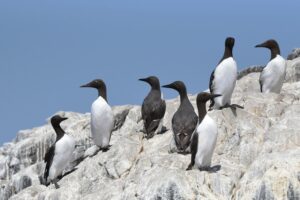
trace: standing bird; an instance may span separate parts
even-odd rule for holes
[[[107,151],[109,148],[109,144],[111,136],[112,131],[114,127],[114,117],[113,112],[110,106],[108,105],[107,100],[106,86],[103,80],[99,79],[96,79],[92,81],[91,82],[81,86],[82,87],[89,87],[94,88],[98,90],[98,97],[93,103],[91,107],[91,133],[94,143],[103,151]]]
[[[68,119],[62,117],[58,115],[56,115],[51,118],[51,123],[56,133],[56,140],[55,142],[50,148],[46,154],[44,160],[46,164],[46,167],[44,173],[44,177],[46,181],[46,185],[50,183],[50,182],[54,183],[56,188],[59,188],[57,181],[58,181],[57,177],[61,175],[63,171],[70,161],[72,154],[75,149],[75,142],[73,138],[65,133],[65,131],[60,127],[60,123],[65,120]]]
[[[216,122],[210,117],[207,115],[206,106],[207,101],[222,95],[217,94],[213,94],[202,92],[197,95],[197,100],[198,115],[199,119],[198,126],[196,130],[193,134],[191,142],[191,162],[186,170],[191,170],[195,163],[200,170],[209,170],[210,168],[213,152],[215,148],[218,134]]]
[[[232,106],[231,103],[231,98],[233,91],[234,90],[237,78],[237,65],[234,59],[233,60],[233,56],[232,52],[235,41],[235,39],[231,37],[227,37],[225,41],[225,49],[224,54],[221,60],[211,75],[209,85],[210,93],[213,94],[220,94],[223,96],[219,96],[215,98],[211,99],[211,103],[209,107],[209,110],[216,109],[221,109],[225,107]],[[235,107],[239,107],[241,106],[235,105]]]
[[[191,103],[188,98],[187,93],[187,91],[184,83],[180,81],[176,81],[172,83],[171,84],[162,86],[162,87],[166,88],[170,88],[175,90],[179,92],[180,96],[180,105],[178,109],[173,116],[172,121],[172,127],[176,146],[180,153],[186,153],[188,148],[190,144],[191,137],[197,125],[198,119],[198,118]]]
[[[271,92],[276,93],[280,93],[285,78],[286,70],[286,62],[284,58],[280,55],[280,51],[278,43],[275,40],[271,39],[272,40],[268,40],[261,44],[255,46],[256,48],[258,47],[262,47],[270,49],[271,53],[271,59],[261,73],[259,80],[260,85],[260,89],[262,93],[269,93]]]
[[[151,89],[149,93],[145,99],[144,99],[141,112],[144,123],[145,132],[147,135],[147,139],[151,138],[156,134],[161,132],[163,127],[162,125],[163,121],[163,119],[166,109],[166,104],[164,100],[163,101],[162,96],[160,88],[160,83],[158,78],[154,76],[150,76],[150,77],[138,79],[141,81],[147,82],[151,87]]]

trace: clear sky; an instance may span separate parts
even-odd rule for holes
[[[236,0],[232,1],[211,0],[206,2],[198,0],[151,0],[146,1],[138,0],[117,1],[113,0],[94,0],[84,1],[64,0],[60,1],[20,0],[2,0],[0,6],[0,144],[12,140],[20,129],[27,129],[44,124],[46,118],[61,110],[80,112],[89,112],[91,103],[97,96],[97,92],[91,89],[82,89],[78,86],[96,78],[101,78],[106,82],[108,90],[108,100],[111,105],[132,104],[141,104],[150,87],[136,79],[151,75],[159,76],[162,85],[177,80],[181,80],[185,82],[189,92],[194,94],[207,88],[210,74],[222,56],[224,47],[224,39],[228,36],[236,37],[236,44],[234,48],[234,56],[240,69],[253,64],[264,64],[268,61],[270,56],[268,51],[264,49],[254,49],[255,45],[273,37],[279,42],[281,50],[283,56],[287,56],[293,48],[300,47],[299,36],[299,1],[288,0],[282,1],[261,0],[245,1]],[[163,88],[165,98],[173,98],[177,96],[176,92]]]

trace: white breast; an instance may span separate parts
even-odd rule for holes
[[[113,112],[111,108],[104,99],[100,96],[99,96],[96,101],[92,104],[91,111],[91,129],[92,137],[94,141],[95,144],[101,148],[107,147],[109,144],[111,134],[114,124],[114,119]]]
[[[202,122],[201,123],[197,128],[198,138],[198,142],[197,151],[195,159],[195,163],[198,168],[201,167],[208,167],[211,165],[211,161],[212,157],[216,144],[218,134],[217,127],[217,126],[214,120],[207,115],[206,115]]]
[[[214,73],[213,88],[213,93],[215,94],[219,94],[223,95],[214,99],[215,103],[213,107],[217,109],[227,104],[231,104],[231,97],[236,83],[237,75],[237,65],[235,61],[232,57],[231,57],[222,61],[216,68]]]
[[[284,58],[279,55],[278,55],[273,59],[271,60],[263,70],[261,73],[260,80],[260,81],[262,84],[262,92],[264,93],[268,93],[272,92],[275,93],[280,93],[285,77],[286,71],[286,62]]]
[[[75,143],[74,139],[70,136],[66,134],[64,134],[64,135],[61,139],[56,142],[55,147],[55,153],[53,159],[53,161],[50,167],[49,174],[49,178],[50,180],[54,180],[57,176],[61,175],[66,166],[69,164],[70,160],[72,157],[73,152],[75,149]]]

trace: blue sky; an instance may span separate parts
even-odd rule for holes
[[[143,1],[139,0],[117,1],[73,1],[69,0],[61,1],[29,1],[0,1],[0,89],[1,93],[0,104],[0,144],[12,140],[19,130],[39,126],[45,124],[45,119],[59,110],[81,112],[89,112],[91,103],[97,97],[97,92],[90,89],[80,89],[80,85],[96,78],[102,78],[107,83],[109,103],[113,105],[130,104],[140,104],[150,88],[144,83],[137,81],[138,78],[154,75],[158,76],[163,84],[169,83],[176,80],[181,80],[185,82],[189,92],[194,94],[207,88],[210,74],[223,54],[224,39],[228,36],[236,37],[236,44],[234,48],[234,56],[240,69],[253,64],[264,64],[268,61],[270,56],[268,51],[263,49],[255,49],[254,45],[273,37],[279,42],[283,56],[287,56],[293,48],[299,47],[299,33],[298,18],[299,2],[290,0],[284,1],[237,1],[207,1],[159,0]],[[163,89],[165,98],[173,98],[177,96],[174,91]]]

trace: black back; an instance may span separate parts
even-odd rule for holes
[[[146,97],[143,102],[141,111],[142,113],[142,118],[144,122],[144,125],[146,133],[149,137],[152,137],[155,131],[158,127],[160,121],[164,116],[166,109],[166,105],[165,101],[161,98],[160,84],[158,78],[154,76],[150,76],[150,77],[143,79],[139,79],[142,81],[148,82],[151,87],[150,91]]]
[[[64,130],[60,127],[60,123],[67,118],[63,118],[58,115],[56,115],[52,117],[51,120],[52,127],[53,127],[56,133],[56,140],[54,144],[52,145],[48,151],[45,156],[44,161],[46,163],[46,167],[44,173],[44,177],[47,184],[47,179],[49,175],[49,171],[52,164],[55,153],[55,148],[56,142],[60,140],[64,135],[65,134]]]
[[[185,151],[186,149],[190,144],[190,140],[193,133],[196,127],[198,122],[198,118],[196,114],[192,105],[188,99],[188,97],[186,97],[186,99],[182,101],[178,109],[175,113],[172,119],[172,127],[175,137],[175,141],[176,145],[180,151]]]
[[[174,135],[175,142],[177,147],[179,151],[183,152],[187,149],[190,144],[190,140],[193,133],[197,125],[198,119],[193,107],[189,100],[187,95],[187,91],[185,85],[182,81],[176,81],[168,85],[163,86],[163,87],[170,88],[174,89],[178,91],[180,95],[180,105],[178,109],[173,116],[172,121],[172,127]]]
[[[225,47],[223,56],[219,62],[219,64],[224,60],[228,58],[233,57],[233,55],[232,51],[235,43],[235,39],[232,37],[227,37],[225,41]],[[214,94],[214,89],[215,85],[214,84],[215,70],[213,70],[213,72],[211,74],[209,84],[210,93],[213,94]],[[211,102],[209,107],[212,108],[214,105],[214,99],[211,99]]]
[[[152,134],[150,133],[156,130],[159,123],[156,125],[151,126],[151,129],[149,129],[151,124],[155,120],[161,120],[164,116],[166,109],[166,105],[165,101],[160,98],[160,94],[161,93],[157,94],[158,92],[155,91],[151,91],[147,97],[144,100],[142,107],[142,118],[144,121],[144,123],[147,134]]]

